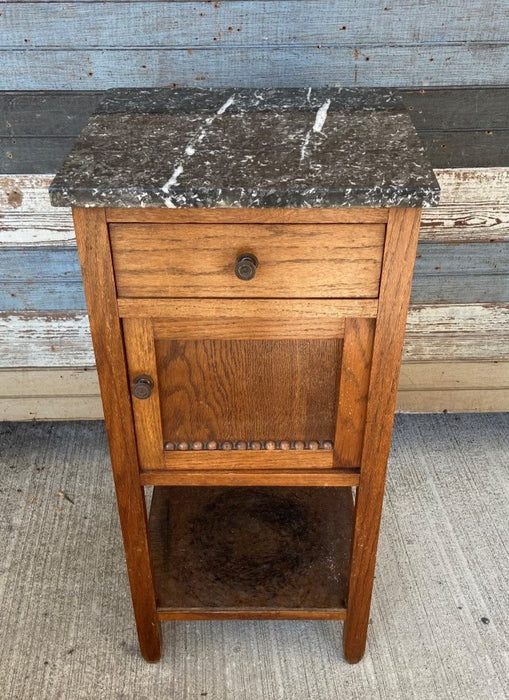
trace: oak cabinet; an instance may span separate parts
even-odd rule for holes
[[[179,89],[111,90],[83,131],[49,188],[53,205],[72,207],[103,405],[127,565],[141,651],[147,661],[157,661],[161,652],[159,622],[167,619],[300,618],[344,620],[345,659],[356,663],[364,653],[400,360],[422,206],[437,204],[439,188],[399,96],[391,90],[305,89]],[[145,488],[153,487],[150,513],[146,513]]]
[[[131,583],[143,655],[153,661],[159,654],[157,620],[185,618],[329,618],[345,620],[345,656],[354,662],[364,650],[384,480],[420,209],[343,210],[334,224],[329,211],[295,211],[278,213],[259,211],[257,223],[243,224],[243,211],[236,212],[240,223],[221,222],[222,211],[215,212],[214,222],[188,221],[190,213],[158,212],[158,222],[147,222],[144,210],[129,210],[129,223],[120,222],[121,210],[75,208],[74,215],[98,365],[127,552],[137,546]],[[256,261],[246,280],[237,276],[236,261],[250,255]],[[143,512],[142,486],[154,486],[150,518]],[[138,516],[132,516],[133,502],[138,502]]]

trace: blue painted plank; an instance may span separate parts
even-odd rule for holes
[[[496,301],[502,303],[509,302],[509,242],[493,242],[491,243],[421,243],[418,248],[412,289],[411,304],[443,303],[483,303]]]
[[[458,304],[505,303],[509,302],[509,279],[507,275],[470,274],[466,275],[445,275],[439,274],[432,276],[421,276],[417,273],[414,277],[412,286],[411,305],[446,304]]]
[[[2,248],[0,254],[0,311],[43,311],[82,310],[86,309],[79,263],[76,249],[52,247],[14,248]]]
[[[507,0],[469,0],[467,10],[465,0],[419,0],[410,11],[408,3],[367,0],[361,3],[350,0],[314,0],[310,3],[301,0],[261,1],[193,2],[34,2],[4,2],[0,22],[0,48],[68,48],[73,50],[81,48],[176,47],[316,45],[420,44],[429,43],[436,44],[462,42],[507,41],[509,33],[509,14]]]
[[[503,85],[507,83],[507,67],[509,63],[509,44],[461,44],[449,45],[332,47],[328,46],[202,49],[189,52],[183,49],[170,50],[162,49],[118,50],[97,49],[72,51],[53,50],[0,50],[3,86],[7,90],[28,90],[32,89],[55,90],[86,89],[96,90],[112,87],[143,87],[172,85],[201,86],[273,87],[278,86],[379,86],[412,87],[426,85]]]
[[[509,242],[494,241],[486,243],[420,243],[418,247],[415,269],[416,274],[423,275],[451,274],[456,275],[485,275],[494,274],[505,275],[509,287]]]
[[[501,243],[465,244],[422,243],[419,247],[415,271],[412,298],[413,304],[501,302],[509,302],[509,242]],[[22,248],[3,248],[0,257],[0,312],[85,310],[85,304],[76,249],[68,247],[44,247]]]

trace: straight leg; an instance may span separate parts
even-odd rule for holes
[[[366,423],[360,470],[360,481],[357,489],[352,544],[347,614],[344,631],[344,657],[351,663],[356,663],[362,658],[365,649],[384,490],[387,462],[389,456],[402,350],[420,220],[420,209],[390,209],[387,227],[380,287],[379,310],[376,322],[366,416]]]
[[[120,320],[117,312],[116,293],[106,219],[104,210],[99,208],[73,209],[77,243],[81,265],[95,355],[103,404],[125,554],[135,617],[142,656],[149,662],[159,661],[161,653],[161,641],[149,547],[147,515],[143,490],[141,485],[131,402]]]
[[[351,569],[347,605],[347,616],[345,621],[343,642],[345,659],[350,663],[356,663],[362,659],[365,651],[373,585],[378,535],[383,501],[383,493],[376,496],[369,495],[369,488],[363,488],[362,479],[356,494],[351,554]]]

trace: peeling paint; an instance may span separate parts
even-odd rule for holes
[[[9,205],[14,208],[18,208],[22,205],[23,197],[23,193],[19,190],[12,190],[7,193],[7,201]]]

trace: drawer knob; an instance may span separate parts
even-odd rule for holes
[[[235,273],[238,278],[245,281],[251,280],[255,275],[258,264],[258,261],[255,255],[248,253],[242,254],[237,258],[235,265]]]
[[[154,383],[152,378],[147,375],[143,374],[136,377],[133,382],[132,390],[135,397],[139,399],[146,399],[150,397],[152,393],[154,387]]]

